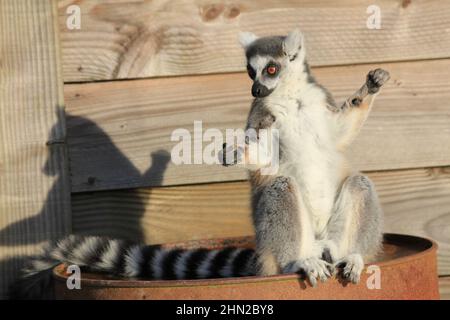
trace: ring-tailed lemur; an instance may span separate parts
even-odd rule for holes
[[[240,39],[245,49],[248,62],[248,73],[254,81],[252,93],[255,98],[248,118],[247,129],[277,128],[280,133],[280,163],[277,175],[262,175],[259,168],[249,171],[252,190],[253,219],[256,235],[256,249],[228,248],[216,250],[198,249],[194,250],[166,249],[119,240],[95,237],[70,236],[47,246],[42,254],[31,259],[23,277],[12,286],[11,298],[47,298],[52,296],[51,273],[53,267],[59,263],[74,264],[92,271],[129,278],[156,279],[189,279],[263,275],[296,272],[304,273],[312,285],[332,275],[336,264],[342,265],[342,276],[352,282],[358,282],[364,263],[363,257],[378,252],[382,236],[381,227],[382,214],[372,182],[364,175],[351,171],[342,153],[358,132],[369,112],[376,93],[389,77],[386,71],[379,69],[370,72],[364,85],[340,107],[335,104],[330,94],[314,80],[306,62],[302,35],[296,30],[285,36],[259,38],[249,33],[242,33]],[[237,153],[231,147],[224,147],[223,157]]]
[[[247,121],[247,130],[277,129],[279,134],[279,155],[278,172],[273,175],[264,175],[260,172],[264,165],[249,170],[252,192],[253,219],[256,235],[256,273],[260,275],[271,275],[280,273],[303,272],[312,284],[316,285],[317,279],[324,280],[333,274],[336,265],[342,266],[341,275],[352,282],[358,282],[364,265],[364,257],[373,256],[379,251],[382,238],[382,213],[374,186],[368,177],[352,170],[343,153],[358,133],[370,110],[376,94],[389,77],[389,73],[379,68],[370,72],[363,86],[339,107],[326,89],[317,83],[311,74],[306,60],[303,37],[299,30],[294,30],[285,37],[268,37],[258,38],[249,32],[241,34],[240,41],[246,52],[248,74],[253,81],[252,94],[255,98]],[[252,146],[257,140],[248,140],[244,149],[224,145],[224,158],[249,159]]]

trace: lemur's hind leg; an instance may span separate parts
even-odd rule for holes
[[[374,256],[380,249],[382,238],[382,212],[376,192],[373,184],[369,178],[360,174],[356,174],[347,178],[343,184],[336,202],[333,214],[327,226],[327,238],[321,241],[326,251],[337,266],[342,268],[341,274],[344,279],[354,283],[358,282],[362,271],[364,267],[364,258]]]
[[[319,279],[324,282],[332,273],[334,266],[320,259],[321,250],[316,244],[311,222],[307,212],[303,207],[296,182],[288,177],[276,177],[256,195],[256,201],[253,219],[256,231],[257,273],[261,275],[269,275],[294,272],[303,273],[308,279],[314,287]]]

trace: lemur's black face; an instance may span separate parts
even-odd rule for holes
[[[249,59],[247,66],[247,70],[250,77],[254,82],[252,88],[252,96],[261,98],[267,96],[273,92],[277,84],[279,78],[282,71],[282,63],[274,59],[269,58],[265,59],[262,57],[258,57],[258,59]]]
[[[282,71],[285,61],[283,51],[283,43],[284,37],[266,37],[255,40],[246,50],[247,64],[247,70],[250,78],[254,81],[251,92],[254,97],[261,98],[266,97],[274,91],[276,87]]]
[[[296,43],[294,40],[295,51],[289,48],[292,38],[291,33],[288,37],[280,36],[275,36],[259,38],[249,33],[245,33],[241,35],[241,42],[245,49],[247,61],[247,71],[249,76],[253,81],[251,93],[255,98],[263,98],[268,96],[275,91],[291,61],[295,60],[300,47],[301,42]],[[298,37],[300,42],[301,41],[300,35]]]

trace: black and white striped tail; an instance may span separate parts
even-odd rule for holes
[[[42,295],[46,288],[36,288],[38,284],[49,286],[51,275],[51,269],[56,265],[63,262],[69,265],[76,265],[89,271],[105,273],[124,278],[150,279],[155,280],[196,279],[234,277],[254,275],[254,250],[231,247],[216,250],[202,249],[185,250],[181,249],[171,249],[132,243],[127,241],[96,237],[84,237],[72,235],[49,246],[44,250],[43,254],[32,259],[29,266],[24,270],[24,277],[16,283],[11,292],[11,298],[32,298],[36,294]]]

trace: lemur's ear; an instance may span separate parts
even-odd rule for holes
[[[240,32],[239,35],[239,41],[242,47],[245,49],[252,43],[257,39],[257,36],[254,34],[250,32]]]
[[[299,29],[297,28],[296,28],[288,34],[283,43],[283,49],[285,54],[292,60],[297,56],[298,52],[303,46],[303,36]]]

